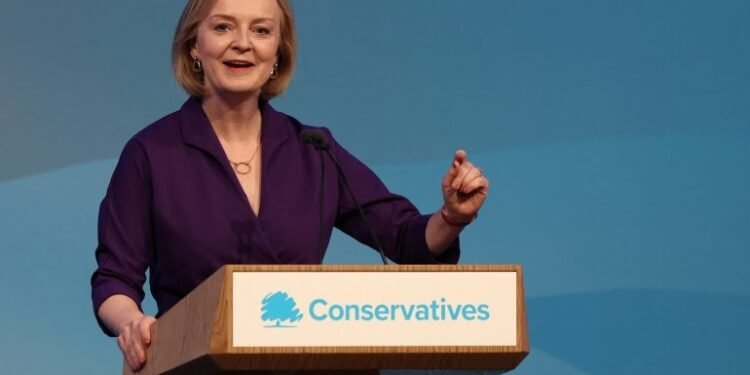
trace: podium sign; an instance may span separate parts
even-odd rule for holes
[[[137,374],[213,374],[264,371],[315,371],[319,374],[348,371],[374,371],[380,369],[436,369],[509,370],[515,368],[529,352],[522,272],[520,265],[486,265],[332,266],[312,265],[286,266],[225,266],[217,271],[154,323],[152,343],[148,350],[146,366]],[[126,363],[122,373],[132,374]]]
[[[517,342],[516,293],[516,272],[483,272],[479,273],[445,272],[234,272],[233,277],[233,347],[286,347],[401,346],[515,346]]]

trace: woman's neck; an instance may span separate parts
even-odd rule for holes
[[[223,141],[229,143],[245,143],[255,141],[260,134],[259,129],[261,125],[261,115],[258,96],[254,95],[249,97],[237,98],[228,98],[217,95],[211,95],[203,98],[202,103],[202,107],[218,137]]]

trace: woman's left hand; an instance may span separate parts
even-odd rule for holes
[[[442,182],[442,188],[444,200],[444,213],[449,219],[455,223],[469,223],[476,217],[487,196],[489,187],[489,181],[483,174],[481,169],[477,167],[468,161],[466,152],[462,150],[455,151],[454,159],[450,168],[445,175]]]

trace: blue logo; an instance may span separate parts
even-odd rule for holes
[[[294,323],[301,320],[303,316],[300,312],[294,299],[285,292],[279,291],[274,293],[270,293],[263,298],[261,312],[262,312],[261,319],[266,322],[271,322],[275,321],[275,324],[268,326],[264,326],[267,328],[286,328],[297,327],[291,324],[284,325],[282,322]]]

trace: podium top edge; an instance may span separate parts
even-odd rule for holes
[[[223,267],[225,271],[232,272],[522,272],[522,266],[519,264],[511,264],[507,265],[227,265]]]

